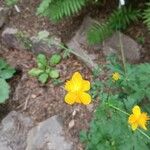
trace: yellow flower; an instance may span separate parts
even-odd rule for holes
[[[119,73],[118,72],[114,72],[112,75],[112,79],[115,81],[119,80],[121,78]]]
[[[140,107],[136,105],[137,106],[134,106],[132,110],[133,114],[130,115],[128,119],[128,122],[131,126],[132,130],[136,130],[139,126],[140,127],[144,129],[147,130],[146,125],[148,120],[150,120],[149,116],[145,112],[141,113],[141,111]]]
[[[87,93],[86,92],[90,90],[90,82],[86,80],[83,80],[83,79],[80,73],[79,72],[75,72],[72,77],[71,80],[67,81],[65,85],[65,90],[68,91],[68,92],[65,97],[65,102],[71,105],[75,103],[81,103],[86,105],[90,103],[91,101],[91,96]]]

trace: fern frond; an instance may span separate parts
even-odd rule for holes
[[[141,16],[140,14],[140,10],[135,10],[130,7],[122,7],[122,9],[115,10],[111,15],[108,20],[109,24],[110,24],[111,28],[115,30],[126,29],[129,24],[134,21],[137,21],[140,16]]]
[[[89,30],[87,34],[87,37],[90,44],[96,44],[103,41],[105,39],[111,35],[113,31],[110,27],[108,23],[102,23],[104,24],[96,23],[93,25],[92,26]]]
[[[48,16],[51,20],[56,21],[57,21],[63,18],[63,17],[70,16],[75,13],[76,13],[80,10],[82,10],[80,9],[87,4],[85,3],[89,0],[43,0],[43,1],[40,5],[37,11],[38,13],[39,14],[43,16]]]
[[[113,31],[114,31],[127,28],[128,25],[133,21],[137,21],[140,16],[140,11],[138,10],[134,10],[130,8],[132,7],[126,8],[127,7],[122,7],[122,9],[118,9],[113,12],[110,16],[105,23],[100,24],[96,23],[89,29],[87,37],[90,44],[95,44],[101,42],[113,33]]]
[[[147,4],[148,8],[144,11],[143,16],[144,22],[147,26],[150,31],[150,2],[148,3]]]

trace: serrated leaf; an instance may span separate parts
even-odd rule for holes
[[[44,69],[47,65],[47,60],[45,55],[43,54],[39,54],[37,57],[37,62],[38,66],[40,69]]]
[[[0,103],[4,103],[6,99],[7,100],[9,97],[9,91],[10,87],[7,82],[3,79],[0,78]]]
[[[57,70],[51,70],[49,74],[52,79],[55,79],[59,77],[59,71]]]
[[[79,137],[80,135],[80,139],[82,143],[83,142],[87,141],[87,132],[83,131],[81,131]]]
[[[47,73],[43,73],[39,76],[38,80],[42,83],[43,83],[43,84],[47,82],[48,78],[49,77]]]
[[[34,68],[32,69],[28,72],[29,74],[29,75],[37,77],[38,76],[45,71],[42,70],[37,68]]]
[[[61,59],[61,55],[58,54],[54,54],[54,56],[53,54],[49,61],[51,65],[55,65],[59,63],[60,63]]]

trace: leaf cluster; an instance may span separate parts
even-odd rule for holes
[[[90,130],[88,131],[82,131],[80,134],[80,140],[86,145],[85,148],[87,150],[114,150],[133,150],[133,149],[137,150],[141,150],[141,149],[145,150],[149,150],[149,146],[150,142],[142,135],[138,132],[132,132],[127,122],[128,118],[123,114],[111,108],[107,105],[105,104],[101,104],[96,110],[94,117],[90,124]],[[114,99],[109,99],[114,105],[114,102],[116,106],[119,105],[119,108],[123,108],[122,104],[120,104]],[[112,98],[114,97],[109,97]]]
[[[97,96],[100,101],[100,105],[96,109],[94,116],[90,124],[90,129],[87,131],[81,131],[80,138],[83,143],[85,143],[86,150],[101,150],[105,149],[110,150],[142,150],[140,149],[146,150],[150,149],[150,141],[144,136],[140,132],[136,131],[132,132],[131,128],[128,124],[128,115],[121,112],[111,107],[112,105],[121,110],[130,114],[133,106],[137,105],[141,106],[147,112],[149,112],[150,100],[149,94],[150,88],[150,63],[136,64],[137,65],[126,64],[126,72],[121,64],[120,64],[118,59],[113,55],[108,58],[108,63],[103,69],[107,70],[108,76],[106,80],[102,81],[98,79],[95,80],[92,85],[91,94],[94,100]],[[117,72],[121,75],[121,80],[113,81],[112,78],[112,73]],[[150,135],[150,131],[146,131],[147,134]],[[150,126],[148,124],[148,129]],[[146,104],[145,102],[146,99]]]
[[[150,88],[150,65],[149,63],[145,63],[137,64],[133,65],[126,63],[126,73],[124,70],[122,66],[117,61],[114,57],[111,60],[110,58],[110,63],[108,66],[109,69],[111,69],[111,72],[119,72],[121,76],[121,78],[119,82],[115,83],[116,85],[121,91],[120,97],[123,99],[125,104],[128,109],[130,109],[133,105],[141,103],[144,100],[148,100],[150,103],[150,92],[149,94]]]
[[[37,68],[34,68],[29,71],[29,75],[36,77],[37,77],[40,82],[44,84],[48,81],[49,78],[53,79],[57,79],[59,76],[59,72],[55,67],[59,62],[60,64],[61,58],[62,57],[58,54],[54,54],[51,56],[49,60],[48,60],[44,54],[39,54],[37,57],[36,62],[37,60]]]
[[[67,0],[43,0],[37,10],[37,14],[44,16],[46,16],[52,20],[55,21],[57,21],[63,18],[63,17],[70,16],[75,13],[76,13],[80,10],[81,10],[82,7],[86,5],[86,3],[90,0],[71,0],[73,1]]]
[[[14,74],[15,73],[15,69],[10,66],[10,65],[6,63],[6,61],[1,58],[0,59],[0,103],[4,103],[6,99],[7,100],[9,98],[10,88],[9,83],[8,85],[7,80],[11,78]]]

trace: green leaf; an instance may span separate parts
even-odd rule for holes
[[[1,57],[0,60],[0,69],[4,69],[7,65],[6,61],[4,61]]]
[[[57,70],[51,70],[49,74],[52,79],[55,79],[59,77],[59,71]]]
[[[6,99],[7,100],[9,97],[9,91],[10,87],[7,82],[3,79],[0,78],[0,103],[4,103]]]
[[[87,133],[88,132],[82,131],[80,133],[80,141],[83,142],[87,141],[88,140]]]
[[[47,82],[48,78],[49,77],[47,73],[43,73],[39,76],[38,80],[42,83],[43,83],[43,84]]]
[[[0,78],[7,79],[11,78],[15,72],[15,69],[9,66],[10,67],[5,68],[7,69],[1,70],[0,71]]]
[[[45,69],[48,64],[47,65],[47,60],[45,55],[43,54],[39,54],[37,57],[37,63],[39,68],[41,69]]]
[[[60,63],[61,59],[61,55],[58,54],[54,54],[54,56],[53,54],[49,61],[51,65],[55,65],[59,63]]]
[[[37,77],[38,76],[45,71],[42,70],[37,68],[34,68],[32,69],[28,72],[29,74],[29,75]]]

